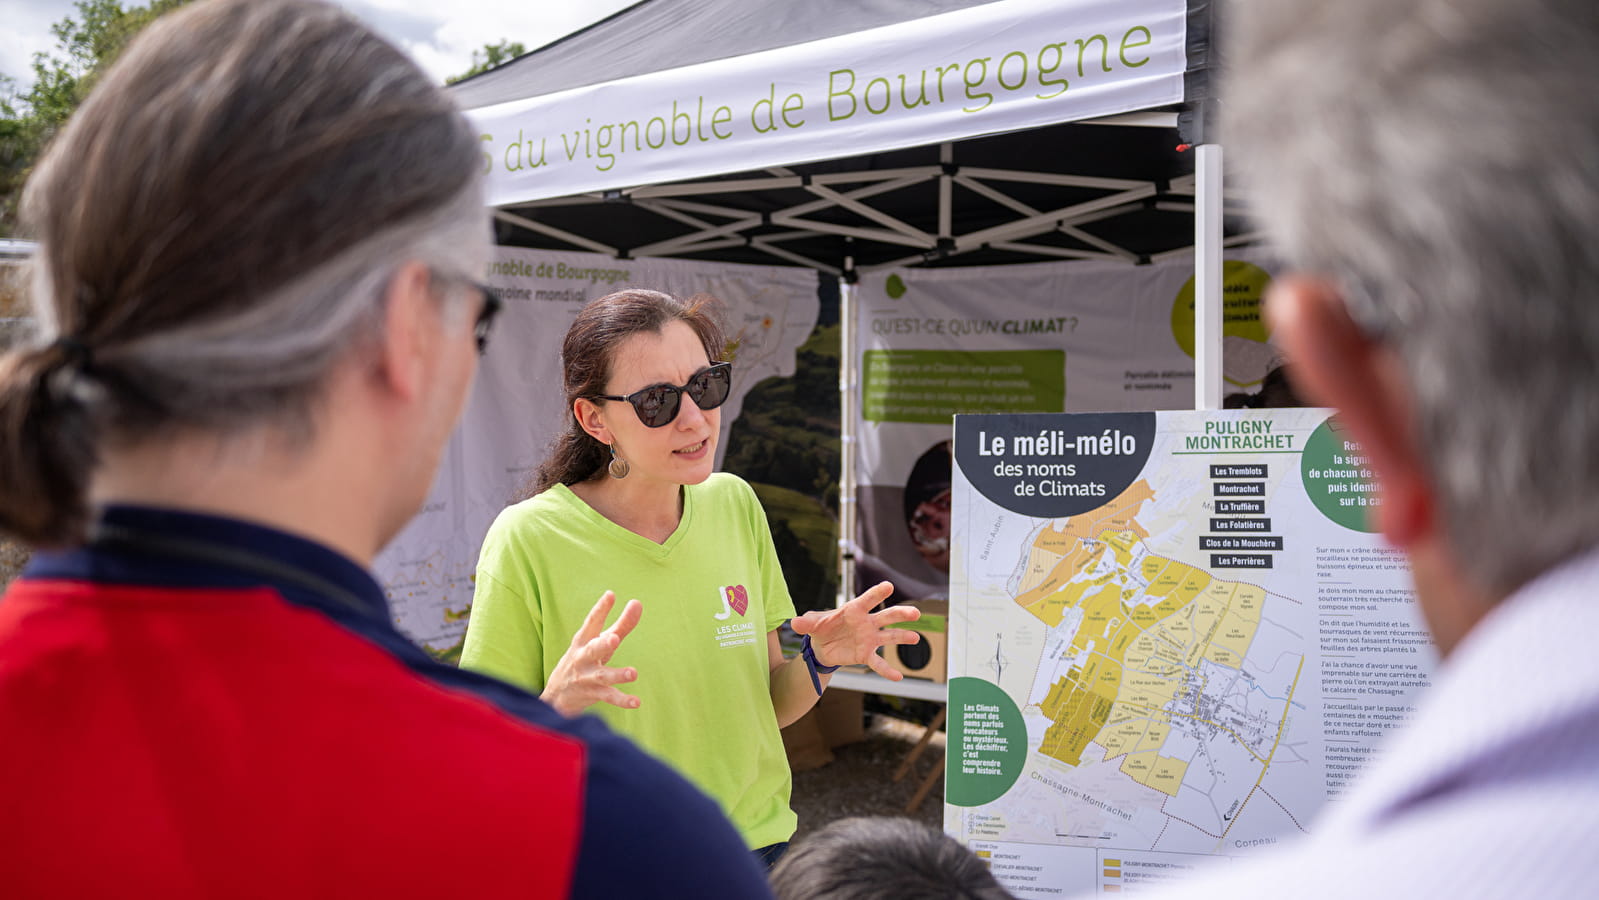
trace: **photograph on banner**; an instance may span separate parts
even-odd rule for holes
[[[856,311],[860,403],[856,424],[856,593],[884,578],[895,582],[899,600],[948,597],[949,441],[952,416],[963,413],[1131,411],[1193,407],[1195,349],[1193,259],[1185,256],[1146,265],[1097,260],[980,267],[887,270],[862,275]],[[1270,254],[1257,248],[1230,251],[1223,268],[1223,366],[1227,391],[1253,391],[1279,356],[1271,344],[1261,305],[1274,267]]]
[[[995,875],[1019,898],[1134,889],[1307,833],[1324,805],[1334,803],[1384,735],[1413,715],[1412,695],[1430,684],[1438,656],[1416,604],[1407,561],[1377,535],[1372,516],[1380,502],[1363,449],[1322,408],[958,416],[954,426],[946,830],[989,858]]]
[[[836,606],[839,585],[838,512],[841,445],[838,390],[841,344],[837,283],[824,278],[821,284],[822,300],[818,324],[796,353],[791,377],[768,378],[754,385],[744,399],[739,417],[730,427],[721,470],[737,474],[752,485],[766,512],[776,552],[797,611],[828,610]]]
[[[473,581],[481,539],[499,510],[518,499],[553,440],[567,425],[559,358],[564,335],[580,309],[589,301],[624,288],[656,289],[685,299],[702,293],[718,300],[728,341],[723,358],[735,364],[732,390],[722,409],[717,461],[720,468],[747,397],[764,379],[794,375],[796,352],[811,336],[818,318],[817,273],[799,268],[660,259],[622,260],[595,254],[498,247],[483,280],[504,302],[491,347],[481,360],[470,401],[448,446],[428,499],[415,519],[387,546],[374,565],[400,629],[440,659],[457,660],[473,596]]]

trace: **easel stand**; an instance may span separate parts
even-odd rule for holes
[[[892,780],[897,783],[902,780],[913,768],[918,758],[932,742],[933,737],[944,723],[947,716],[947,705],[940,708],[931,723],[927,725],[917,745],[908,753],[895,772]],[[944,760],[940,759],[924,776],[916,792],[904,808],[906,813],[915,813],[934,786],[944,774]]]

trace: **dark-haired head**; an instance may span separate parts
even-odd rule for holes
[[[573,485],[597,476],[611,459],[609,449],[582,429],[573,410],[577,399],[591,399],[607,393],[606,386],[611,377],[618,348],[629,338],[639,334],[659,334],[672,321],[682,321],[694,331],[710,360],[723,359],[726,340],[714,314],[715,300],[703,295],[684,301],[658,291],[627,289],[596,299],[583,308],[566,334],[561,354],[566,424],[523,495],[532,496],[558,484]]]
[[[1291,408],[1302,407],[1306,405],[1296,392],[1290,378],[1290,367],[1285,364],[1272,367],[1262,379],[1260,390],[1254,393],[1240,392],[1229,394],[1224,398],[1223,407],[1228,409],[1241,408],[1261,409],[1266,408]]]
[[[34,544],[70,544],[84,535],[90,481],[105,452],[200,433],[220,442],[267,426],[292,441],[309,439],[315,401],[335,366],[371,345],[381,326],[384,290],[402,264],[425,264],[439,284],[465,280],[487,261],[488,235],[478,178],[481,162],[472,130],[450,100],[404,55],[334,6],[307,0],[208,0],[168,14],[136,38],[53,142],[28,183],[22,209],[25,228],[39,241],[31,285],[39,338],[0,360],[0,528]],[[470,291],[439,291],[454,312]]]
[[[964,846],[941,832],[913,820],[887,817],[862,817],[837,820],[797,843],[776,865],[769,877],[777,900],[868,900],[891,897],[901,900],[1009,900],[1010,896],[996,881],[986,865]]]

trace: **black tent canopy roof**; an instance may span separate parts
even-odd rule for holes
[[[800,2],[764,2],[760,0],[641,0],[594,24],[533,51],[502,66],[451,86],[458,103],[469,109],[715,60],[761,52],[980,5],[994,0],[804,0]]]

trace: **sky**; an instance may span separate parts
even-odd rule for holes
[[[470,67],[472,51],[488,44],[506,40],[519,41],[530,51],[636,2],[632,0],[538,0],[517,3],[504,0],[335,0],[407,52],[429,73],[442,81],[445,77],[460,74]],[[23,90],[31,83],[33,54],[54,49],[55,41],[49,30],[53,24],[76,13],[74,0],[0,0],[0,73],[16,79]],[[143,6],[146,0],[123,0],[123,6]]]

